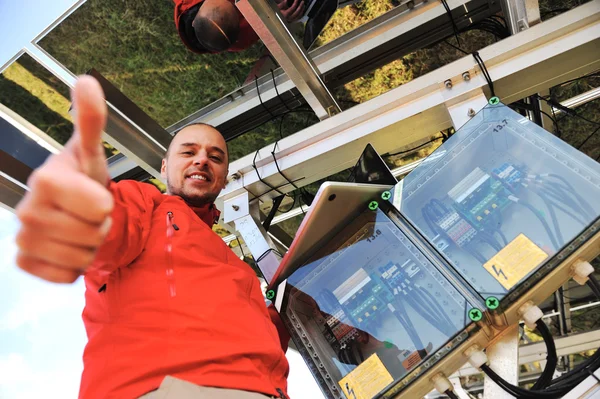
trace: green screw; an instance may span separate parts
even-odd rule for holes
[[[270,300],[272,300],[275,296],[275,291],[273,290],[268,290],[266,293],[266,298]]]
[[[486,299],[486,305],[488,309],[493,310],[497,309],[499,306],[499,300],[495,297],[491,296],[487,298]]]
[[[474,308],[469,311],[469,316],[471,320],[475,322],[480,321],[483,317],[482,311],[476,308]]]
[[[376,201],[371,201],[368,206],[370,210],[374,211],[377,210],[378,206],[378,202]]]
[[[500,99],[497,97],[495,96],[489,99],[489,104],[492,105],[496,105],[500,103]]]
[[[391,198],[391,192],[389,191],[384,191],[381,196],[382,199],[387,201],[388,200]]]

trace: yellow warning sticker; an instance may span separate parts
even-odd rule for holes
[[[355,369],[339,381],[340,386],[347,399],[371,399],[387,386],[393,382],[393,378],[380,359],[377,354],[373,354],[362,363]]]
[[[528,238],[524,234],[520,234],[505,247],[487,262],[483,265],[486,270],[503,285],[504,288],[510,289],[514,286],[529,273],[535,269],[538,265],[548,257],[546,253]]]

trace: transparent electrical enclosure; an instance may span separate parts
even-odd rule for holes
[[[575,149],[511,109],[499,103],[495,105],[488,105],[396,186],[392,202],[444,257],[447,261],[484,299],[493,298],[500,300],[532,277],[542,277],[541,269],[560,251],[574,248],[585,240],[585,233],[594,233],[600,212],[600,164]],[[499,304],[492,299],[492,310]]]
[[[383,193],[376,203],[365,204],[365,210],[343,226],[331,226],[327,237],[289,269],[281,306],[281,315],[297,347],[328,398],[391,398],[447,355],[451,354],[478,329],[486,311],[500,312],[600,230],[600,165],[499,102],[484,108],[389,192]]]
[[[327,396],[331,398],[375,397],[390,389],[425,360],[433,358],[431,364],[451,350],[454,338],[457,344],[464,339],[464,328],[471,320],[468,314],[473,308],[467,301],[439,271],[434,259],[428,258],[410,238],[381,210],[371,211],[365,203],[365,211],[346,226],[288,277],[284,302],[280,312],[295,342]]]

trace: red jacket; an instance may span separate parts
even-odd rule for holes
[[[183,26],[180,24],[183,14],[191,8],[203,2],[205,0],[174,0],[175,6],[174,13],[175,25],[183,43],[192,51],[200,54],[205,53],[210,53],[210,51],[195,46],[189,41],[187,36],[184,32]],[[259,40],[258,36],[240,13],[240,30],[238,40],[226,51],[233,52],[238,52],[246,49]],[[232,3],[235,3],[235,0],[228,0]]]
[[[284,353],[289,338],[275,311],[266,307],[257,277],[251,268],[239,259],[211,229],[218,212],[215,207],[191,208],[178,196],[163,195],[152,185],[132,181],[109,184],[115,200],[112,229],[85,276],[86,290],[86,305],[82,315],[89,340],[83,355],[84,365],[79,398],[136,398],[158,387],[165,376],[170,375],[199,385],[244,390],[279,396],[277,389],[286,392],[289,367]]]

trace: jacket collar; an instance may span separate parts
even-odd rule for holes
[[[197,207],[189,206],[199,218],[205,222],[208,226],[212,228],[212,226],[218,222],[221,213],[216,207],[214,203],[212,204],[208,204],[201,207]]]

